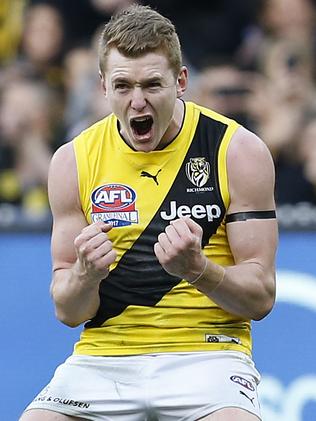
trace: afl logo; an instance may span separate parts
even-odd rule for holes
[[[248,389],[248,390],[255,391],[255,387],[253,386],[251,382],[246,379],[242,377],[237,375],[234,375],[230,377],[230,380],[234,382],[234,383],[238,383],[239,385],[244,387]]]
[[[101,187],[96,190],[92,193],[92,203],[96,206],[101,209],[108,210],[121,210],[129,206],[135,202],[136,197],[136,193],[130,188],[128,186],[115,184],[109,184]]]
[[[200,187],[204,186],[208,180],[210,175],[210,164],[208,163],[204,157],[198,157],[194,158],[190,158],[190,160],[186,165],[186,174],[188,178],[195,186]]]
[[[91,196],[92,208],[91,218],[94,223],[100,220],[110,223],[114,226],[124,226],[139,222],[138,221],[138,211],[135,209],[136,193],[132,188],[122,184],[106,184],[94,190]]]

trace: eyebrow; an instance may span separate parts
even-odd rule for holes
[[[162,77],[154,76],[155,77],[150,77],[150,78],[139,81],[134,82],[141,85],[145,85],[150,83],[159,82],[161,83],[163,79]],[[131,79],[130,79],[127,77],[117,77],[119,78],[114,78],[112,81],[112,83],[132,83]]]

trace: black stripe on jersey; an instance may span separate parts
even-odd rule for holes
[[[169,213],[171,201],[176,201],[178,206],[186,205],[191,208],[198,203],[204,206],[211,203],[217,204],[221,210],[221,217],[210,222],[205,219],[195,219],[203,228],[202,246],[206,244],[217,229],[225,215],[225,207],[220,194],[217,165],[219,145],[228,126],[201,114],[195,134],[188,151],[182,162],[173,184],[150,223],[130,249],[125,252],[115,269],[111,271],[108,277],[101,282],[99,291],[100,297],[100,306],[96,315],[93,319],[85,324],[86,328],[101,326],[108,319],[120,315],[129,305],[148,306],[154,306],[160,299],[182,280],[178,277],[172,276],[165,272],[155,256],[153,248],[159,234],[164,231],[169,222],[161,218],[161,211]],[[195,157],[205,157],[211,164],[211,173],[207,185],[214,188],[212,192],[196,193],[187,193],[187,187],[192,187],[192,184],[186,175],[185,168],[186,162]],[[153,185],[153,191],[147,190],[144,194],[150,196],[155,194]]]
[[[245,221],[251,219],[272,219],[276,218],[276,212],[273,210],[269,210],[265,211],[255,211],[239,212],[230,214],[226,216],[226,223],[238,222],[239,221]]]

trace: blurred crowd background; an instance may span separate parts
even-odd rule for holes
[[[179,0],[138,1],[150,5],[170,18],[175,25],[181,40],[185,64],[189,67],[190,86],[185,98],[206,106],[233,118],[256,133],[265,141],[272,153],[276,169],[276,198],[280,223],[283,228],[316,226],[316,0],[198,0],[190,3]],[[47,173],[51,156],[60,145],[69,141],[81,131],[110,112],[99,84],[97,57],[98,40],[101,28],[114,12],[136,1],[130,0],[0,0],[0,230],[49,229],[51,217],[47,197]]]

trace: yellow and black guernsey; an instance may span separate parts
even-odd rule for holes
[[[100,306],[94,318],[87,322],[75,347],[74,354],[103,355],[128,355],[150,353],[225,350],[237,350],[251,354],[250,322],[228,313],[186,281],[166,273],[159,263],[154,253],[154,246],[158,236],[172,220],[182,216],[189,216],[203,227],[203,248],[205,255],[217,263],[226,266],[234,263],[226,235],[225,216],[230,201],[226,168],[226,154],[230,140],[239,126],[236,122],[188,101],[185,105],[185,115],[182,127],[176,138],[166,148],[147,153],[133,151],[120,136],[116,116],[110,115],[81,133],[74,141],[82,208],[89,223],[101,220],[112,223],[113,228],[108,234],[118,255],[108,277],[100,283]]]

